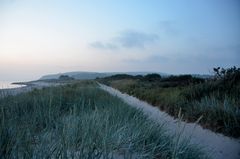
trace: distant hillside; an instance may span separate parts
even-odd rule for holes
[[[75,79],[94,79],[98,77],[104,77],[112,75],[112,74],[103,73],[91,72],[68,72],[64,73],[52,74],[46,75],[41,77],[40,80],[53,79],[58,79],[60,76],[65,75],[66,75]]]
[[[167,76],[171,75],[170,74],[159,72],[105,72],[101,73],[97,72],[82,72],[78,71],[80,72],[70,72],[54,74],[45,75],[40,78],[40,80],[53,79],[57,79],[62,75],[68,75],[69,77],[73,77],[75,79],[93,79],[106,77],[118,74],[126,74],[135,76],[138,75],[145,75],[153,73],[157,73],[161,75],[162,77]],[[212,77],[209,75],[203,75],[193,74],[194,77],[207,78]]]
[[[62,75],[69,75],[67,76],[72,77],[76,79],[92,79],[101,78],[114,75],[118,74],[122,74],[135,75],[133,76],[138,75],[145,75],[150,73],[154,73],[152,72],[107,72],[103,73],[95,72],[67,72],[65,73],[51,74],[42,76],[40,79],[41,80],[53,79],[57,79]],[[167,76],[167,74],[165,73],[161,73],[157,72],[162,76]]]

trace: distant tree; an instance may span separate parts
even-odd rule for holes
[[[144,77],[141,75],[136,75],[135,78],[138,79],[142,79]]]
[[[161,80],[161,75],[154,73],[150,74],[148,74],[144,76],[144,80],[151,81],[156,81]]]
[[[74,80],[74,78],[72,77],[67,76],[69,75],[61,75],[61,77],[60,75],[58,79],[61,80]]]
[[[126,74],[117,74],[115,75],[110,76],[105,78],[108,79],[115,79],[113,80],[122,79],[135,79],[135,76],[130,75]]]
[[[172,75],[166,78],[164,78],[163,77],[162,82],[168,82],[168,85],[171,86],[182,86],[192,84],[204,83],[206,81],[202,78],[198,77],[194,77],[191,75],[185,74],[187,75],[181,75],[175,76],[177,75]]]
[[[192,78],[192,76],[190,75],[182,75],[174,76],[176,75],[172,75],[164,79],[164,81],[176,82],[187,81],[191,80]]]

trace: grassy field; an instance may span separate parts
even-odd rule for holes
[[[198,146],[189,144],[188,139],[181,139],[181,134],[170,136],[161,125],[151,122],[140,111],[133,108],[124,103],[118,98],[110,95],[102,90],[92,81],[82,81],[67,85],[47,88],[0,99],[0,158],[80,158],[84,159],[99,158],[135,158],[188,159],[198,159],[208,158]]]
[[[210,79],[206,80],[190,76],[191,75],[173,76],[162,78],[157,75],[138,76],[120,75],[99,79],[97,80],[100,82],[118,89],[123,92],[127,93],[148,102],[153,105],[160,107],[160,109],[165,111],[175,117],[177,117],[180,109],[184,116],[184,119],[191,122],[195,121],[201,117],[200,124],[204,127],[208,128],[214,131],[222,133],[229,136],[240,137],[240,73],[240,69],[237,71],[222,75],[216,79]]]

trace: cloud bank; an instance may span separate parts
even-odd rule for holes
[[[159,37],[157,34],[153,34],[141,32],[133,30],[125,30],[118,35],[111,38],[112,39],[106,42],[102,41],[96,41],[89,44],[90,47],[97,49],[108,49],[113,50],[111,49],[126,48],[138,48],[142,49],[145,48],[146,45],[153,43],[159,39]]]

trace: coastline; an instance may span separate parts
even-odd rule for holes
[[[55,86],[60,85],[60,83],[45,81],[37,80],[37,81],[21,82],[13,82],[12,84],[24,85],[25,86],[14,88],[12,88],[0,89],[0,98],[3,98],[9,96],[13,96],[21,93],[25,93],[30,91],[34,89],[40,89],[46,87]]]

